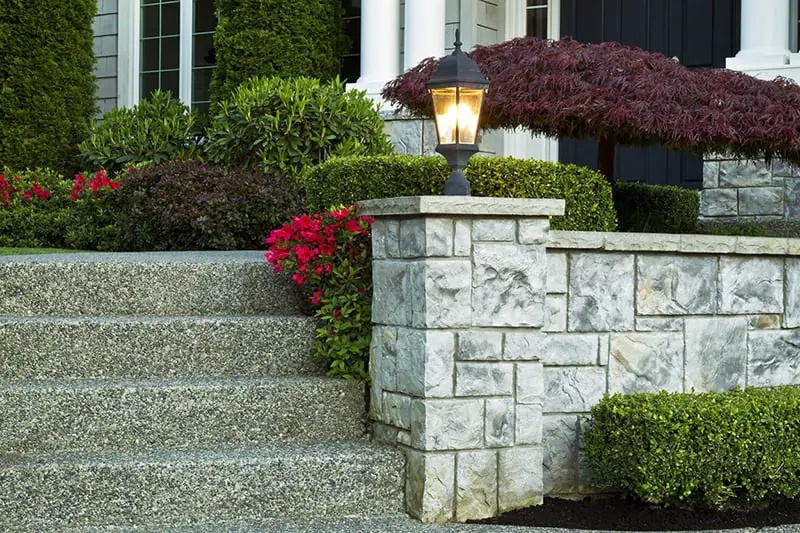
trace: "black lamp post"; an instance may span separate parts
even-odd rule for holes
[[[477,138],[480,114],[484,95],[490,84],[480,71],[476,63],[461,51],[460,32],[456,30],[455,49],[451,55],[442,60],[427,86],[433,102],[438,141],[437,151],[445,157],[452,172],[444,188],[444,195],[470,195],[470,184],[463,173],[470,157],[478,151]]]

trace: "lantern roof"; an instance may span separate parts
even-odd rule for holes
[[[433,89],[453,87],[464,87],[471,88],[488,89],[489,82],[479,69],[477,64],[465,54],[461,49],[462,44],[460,40],[460,30],[456,29],[456,34],[455,49],[452,54],[441,60],[435,73],[427,84],[427,89]]]

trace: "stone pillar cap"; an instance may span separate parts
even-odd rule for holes
[[[565,202],[561,199],[528,199],[461,196],[410,196],[406,197],[385,198],[357,202],[357,213],[361,215],[379,217],[395,216],[440,215],[470,217],[514,217],[525,218],[563,215],[565,211]]]

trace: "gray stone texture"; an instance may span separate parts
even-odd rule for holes
[[[412,446],[419,450],[457,450],[482,448],[484,444],[484,400],[478,399],[431,399],[421,400],[417,399],[413,401],[411,433]]]
[[[583,334],[569,333],[561,334],[551,333],[544,336],[541,343],[541,360],[545,365],[558,366],[581,365],[596,365],[598,360],[598,334]]]
[[[514,445],[539,445],[542,441],[542,430],[543,414],[541,405],[533,404],[518,404],[516,407],[516,423],[514,441]]]
[[[376,219],[371,226],[372,242],[372,254],[374,259],[396,258],[400,257],[400,250],[399,229],[400,223],[398,220],[384,219]]]
[[[713,318],[685,318],[685,370],[684,391],[689,392],[722,392],[735,388],[743,388],[746,384],[746,370],[748,317],[715,317]]]
[[[719,183],[719,187],[748,187],[767,186],[771,184],[772,176],[771,169],[766,165],[760,162],[754,162],[733,160],[720,162]]]
[[[646,332],[651,331],[683,331],[683,317],[636,317],[636,331],[642,331]]]
[[[756,188],[745,188],[739,189],[739,215],[784,215],[783,202],[784,190],[780,187],[758,187]]]
[[[456,328],[470,325],[472,320],[471,303],[473,299],[471,284],[472,276],[470,263],[465,260],[440,260],[422,262],[413,264],[410,270],[413,290],[412,311],[414,326],[422,328]]]
[[[735,216],[739,214],[739,197],[736,189],[706,189],[701,192],[701,215],[708,217]]]
[[[400,220],[400,255],[405,258],[426,257],[447,257],[453,255],[454,223],[452,218],[428,218],[424,219]]]
[[[411,292],[412,288],[411,274],[408,262],[396,260],[382,260],[373,262],[373,300],[376,304],[372,306],[372,321],[377,324],[401,326],[410,326],[412,322],[412,316],[414,296]]]
[[[545,302],[545,322],[542,328],[543,332],[564,332],[567,328],[567,296],[564,294],[547,294]]]
[[[505,343],[503,355],[504,359],[511,360],[539,360],[541,357],[543,344],[545,337],[539,330],[530,330],[522,332],[509,332],[505,334]]]
[[[723,314],[760,314],[783,313],[783,260],[778,258],[748,257],[733,256],[720,258],[720,289],[719,312]]]
[[[497,453],[492,450],[460,452],[456,455],[456,520],[461,521],[491,517],[497,515]]]
[[[748,340],[749,358],[747,368],[747,385],[761,387],[780,385],[800,385],[800,330],[790,330],[788,331],[750,331]]]
[[[521,244],[544,244],[549,240],[550,224],[548,220],[542,219],[532,219],[528,220],[522,219],[518,221],[518,242]]]
[[[472,314],[473,324],[477,326],[504,327],[541,327],[544,322],[544,309],[546,269],[545,249],[541,246],[526,246],[511,244],[491,244],[477,243],[473,245],[472,298]]]
[[[544,382],[544,368],[542,364],[537,362],[527,362],[516,364],[516,379],[515,383],[516,391],[516,400],[517,404],[533,404],[542,405],[544,398],[545,389]]]
[[[489,361],[502,359],[503,343],[503,334],[498,331],[474,331],[466,330],[458,333],[458,348],[457,359],[462,360]]]
[[[472,250],[472,225],[470,220],[456,219],[454,223],[454,256],[463,257],[469,257]]]
[[[388,392],[384,392],[382,401],[383,405],[382,411],[383,415],[381,420],[386,424],[402,429],[409,430],[411,426],[411,417],[412,397],[402,394]]]
[[[582,412],[587,411],[601,399],[606,390],[606,369],[601,367],[544,367],[544,376],[545,391],[544,398],[544,411],[548,413],[569,412]]]
[[[557,494],[573,494],[577,492],[578,476],[578,417],[574,415],[545,415],[543,423],[543,491],[545,496]]]
[[[547,289],[548,293],[566,293],[568,284],[567,281],[567,254],[548,250],[547,257]]]
[[[694,256],[654,255],[642,254],[637,257],[637,315],[666,315],[713,314],[716,310],[717,284],[717,259],[712,257]]]
[[[626,394],[637,392],[657,392],[663,390],[674,392],[683,392],[683,334],[668,332],[666,333],[620,333],[611,335],[610,354],[608,378],[608,390],[612,393],[620,392]]]
[[[515,425],[518,421],[515,417],[515,404],[513,398],[493,398],[486,400],[485,441],[487,447],[504,447],[513,446],[515,442]]]
[[[784,198],[786,214],[786,218],[790,220],[795,220],[800,219],[800,179],[795,177],[793,178],[786,178],[784,189],[785,198]]]
[[[501,512],[538,505],[543,502],[543,452],[541,447],[518,447],[498,450],[498,510]]]
[[[484,241],[515,241],[517,232],[516,227],[516,222],[512,219],[475,219],[472,225],[472,238],[473,242]]]
[[[786,276],[785,287],[785,312],[783,316],[784,327],[789,328],[796,328],[800,327],[800,258],[793,258],[787,257],[785,260],[785,272]]]
[[[719,182],[718,179],[719,177],[720,163],[716,161],[705,161],[703,165],[703,189],[714,188],[718,187]]]
[[[569,303],[568,327],[570,331],[609,331],[632,330],[634,326],[634,255],[623,254],[574,253],[570,257]]]
[[[428,522],[443,522],[453,520],[455,512],[454,504],[455,498],[455,453],[425,453],[409,449],[406,453],[406,511],[414,518]]]
[[[459,362],[456,366],[455,396],[494,396],[511,395],[513,391],[514,365],[511,363]]]
[[[451,397],[453,393],[455,349],[455,336],[454,332],[431,330],[421,330],[405,328],[399,328],[396,346],[396,358],[397,391],[406,394],[418,397]]]

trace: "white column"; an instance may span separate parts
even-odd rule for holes
[[[193,22],[194,18],[193,7],[194,2],[191,0],[181,0],[180,5],[180,41],[179,52],[180,56],[179,65],[179,95],[172,95],[178,97],[180,101],[187,105],[191,105],[192,95],[192,67],[193,59],[192,55],[193,45]]]
[[[429,57],[442,57],[445,53],[446,0],[406,0],[405,7],[405,32],[404,55],[404,71],[416,65],[422,60]]]
[[[355,87],[362,90],[366,90],[369,95],[378,95],[385,84],[399,74],[400,50],[400,9],[399,0],[363,0],[361,10],[361,46],[360,55],[361,75]]]
[[[789,34],[790,0],[741,0],[741,51],[733,58],[729,58],[726,67],[737,70],[750,70],[762,68],[779,67],[789,63]]]

